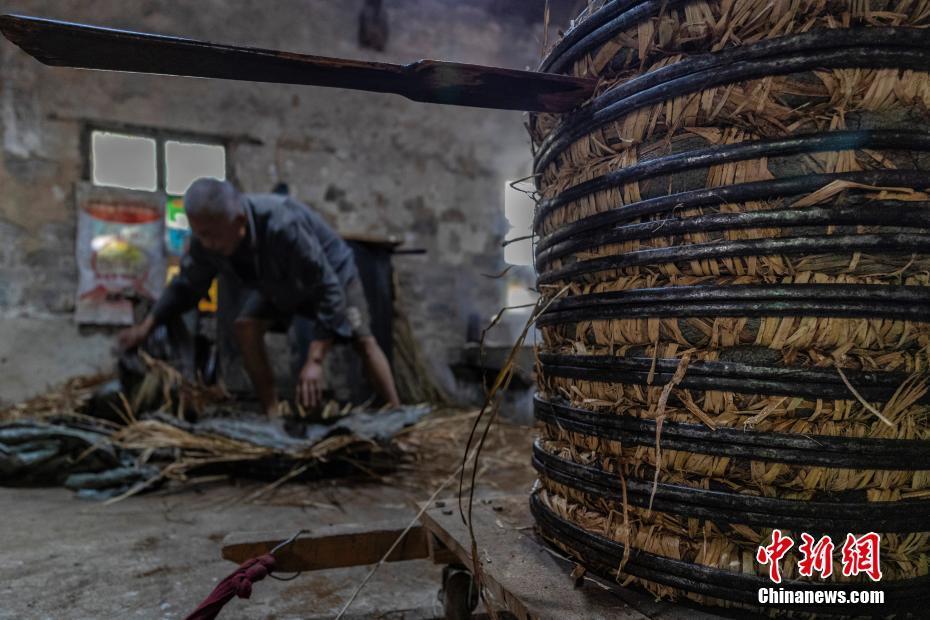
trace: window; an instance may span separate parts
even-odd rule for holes
[[[505,238],[506,243],[504,257],[506,262],[511,265],[531,267],[533,263],[532,228],[535,206],[534,200],[529,193],[534,190],[532,183],[511,181],[505,185],[504,208],[504,214],[510,226]]]
[[[84,135],[86,144],[85,177],[95,186],[152,192],[150,197],[141,199],[163,203],[164,231],[163,245],[156,253],[163,261],[165,269],[161,278],[167,277],[168,282],[176,274],[191,233],[183,207],[183,195],[194,180],[203,177],[226,179],[227,173],[226,139],[139,127],[123,128],[88,127]],[[104,320],[97,308],[103,306],[102,300],[94,308],[95,312],[88,311],[84,314],[86,322],[112,322],[112,319]],[[216,281],[210,289],[210,303],[201,302],[200,309],[206,311],[216,311]],[[122,313],[117,322],[131,322],[131,306],[124,298],[118,307]],[[137,195],[131,200],[141,200]]]
[[[168,194],[178,196],[183,195],[194,180],[201,177],[226,178],[227,167],[226,146],[222,140],[208,137],[178,135],[160,130],[135,129],[131,130],[110,130],[101,128],[90,130],[89,177],[94,185],[149,191],[163,191]]]
[[[92,178],[94,185],[117,187],[140,190],[155,191],[157,187],[156,140],[150,138],[106,132],[96,131],[92,133]]]
[[[535,188],[531,182],[523,181],[510,181],[505,185],[504,204],[504,214],[510,227],[505,236],[504,258],[510,267],[506,279],[506,306],[510,307],[534,304],[539,296],[535,289],[535,271],[533,267],[533,231],[532,227],[535,208],[535,203],[531,195]]]
[[[183,142],[170,140],[165,143],[166,192],[172,195],[183,195],[194,180],[203,177],[211,177],[225,180],[226,163],[225,150],[224,146]]]

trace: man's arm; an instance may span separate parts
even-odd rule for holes
[[[310,344],[306,361],[299,374],[297,385],[297,399],[304,407],[315,408],[322,403],[322,392],[325,385],[325,379],[323,369],[323,363],[334,341],[330,339],[314,339]]]
[[[202,247],[193,239],[189,250],[182,258],[180,272],[164,290],[149,315],[140,323],[121,332],[118,337],[120,347],[125,350],[140,345],[157,325],[194,307],[207,292],[217,272],[215,266],[204,257]]]

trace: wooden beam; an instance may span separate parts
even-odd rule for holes
[[[304,55],[273,50],[224,45],[190,39],[113,29],[27,16],[0,15],[0,33],[42,63],[52,66],[288,84],[312,85],[399,94],[415,101],[498,109],[553,112],[566,112],[582,104],[595,93],[596,79],[431,60],[422,60],[406,65]]]
[[[391,522],[370,524],[341,524],[312,530],[276,553],[277,572],[309,571],[374,564],[378,562],[403,532],[407,523]],[[293,532],[230,533],[224,540],[222,558],[238,563],[264,554],[292,536]],[[422,527],[414,526],[386,560],[392,562],[429,558],[429,551],[426,535]]]

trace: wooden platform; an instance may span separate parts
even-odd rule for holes
[[[483,571],[481,581],[486,590],[487,602],[500,611],[506,611],[522,620],[530,618],[561,620],[608,618],[645,620],[716,619],[720,616],[664,602],[656,602],[651,596],[631,589],[608,590],[597,580],[586,577],[577,589],[571,576],[575,564],[557,557],[534,532],[526,495],[477,501],[473,508],[473,527]],[[471,567],[471,544],[467,527],[463,523],[456,504],[428,509],[421,520],[424,528],[467,567]]]
[[[561,558],[536,536],[526,495],[476,500],[472,515],[486,603],[495,609],[520,619],[585,620],[592,618],[615,618],[625,620],[716,620],[722,617],[696,609],[654,600],[651,596],[633,589],[609,588],[600,580],[585,576],[577,587],[572,575],[574,564]],[[405,523],[346,524],[310,531],[276,555],[280,571],[313,570],[376,563],[405,529]],[[429,559],[437,564],[462,566],[471,572],[473,565],[469,532],[459,513],[456,500],[437,501],[423,512],[420,526],[412,528],[390,556],[390,562]],[[222,557],[237,562],[265,553],[289,536],[278,533],[231,534],[225,541]]]

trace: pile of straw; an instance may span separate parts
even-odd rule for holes
[[[769,252],[622,263],[660,249],[764,240],[926,234],[929,230],[903,220],[930,212],[930,160],[925,149],[853,144],[774,155],[754,155],[655,174],[641,165],[674,155],[765,141],[864,129],[910,133],[930,122],[930,72],[875,66],[807,69],[670,92],[659,101],[609,108],[610,94],[632,89],[617,100],[642,94],[631,80],[693,60],[703,52],[729,53],[795,34],[892,27],[913,29],[930,27],[930,3],[921,1],[701,0],[660,3],[582,51],[556,46],[542,68],[598,78],[598,91],[586,110],[567,115],[532,115],[530,129],[537,159],[537,266],[544,295],[568,287],[568,299],[643,289],[678,287],[798,286],[930,287],[930,248]],[[593,464],[622,480],[635,479],[794,501],[850,497],[875,503],[930,499],[930,463],[902,461],[898,470],[819,467],[661,448],[662,421],[787,435],[930,441],[927,370],[930,365],[930,314],[919,319],[790,311],[767,315],[763,309],[744,315],[589,317],[543,324],[540,353],[583,357],[650,358],[654,364],[645,380],[603,381],[549,371],[543,355],[538,389],[544,399],[597,413],[657,422],[655,446],[633,445],[545,423],[541,449],[570,463]],[[715,521],[624,504],[622,508],[542,474],[538,500],[561,518],[639,551],[742,574],[767,575],[768,568],[754,561],[756,547],[769,539],[770,528]],[[739,361],[763,368],[832,369],[849,389],[848,396],[819,398],[795,394],[681,388],[677,383],[697,361]],[[854,215],[885,209],[901,218],[857,224],[727,226],[665,234],[670,223],[717,215],[852,208]],[[930,523],[915,524],[912,532],[881,533],[886,581],[927,576],[930,559]],[[722,199],[636,211],[647,201],[712,188],[729,188],[806,176],[824,180],[810,189],[737,201]],[[894,372],[903,378],[895,391],[881,400],[864,400],[846,375],[854,371]],[[628,575],[620,558],[611,573],[622,583],[636,582],[657,595],[728,606],[735,603]],[[647,222],[651,228],[618,242],[597,235]],[[677,361],[675,378],[654,381],[655,360]],[[592,1],[574,27],[621,3]],[[550,535],[555,545],[584,561],[569,541]],[[796,575],[796,555],[782,565],[789,578]],[[862,182],[870,178],[910,179],[907,183]],[[618,181],[583,189],[611,173]],[[618,171],[642,169],[643,175],[624,178]],[[553,240],[569,225],[578,233]],[[557,253],[552,248],[568,241],[574,245]],[[629,14],[645,3],[626,3]],[[571,271],[588,260],[592,268]]]
[[[348,434],[326,437],[312,444],[294,448],[283,446],[273,447],[213,432],[196,432],[159,419],[145,419],[132,422],[112,434],[110,439],[114,446],[126,451],[138,454],[140,462],[147,462],[153,454],[161,454],[162,458],[153,461],[159,468],[159,474],[135,486],[115,499],[123,499],[167,481],[177,484],[183,484],[196,479],[191,476],[209,472],[240,472],[243,466],[256,465],[259,471],[287,471],[275,481],[275,485],[300,476],[311,468],[333,460],[350,459],[362,452],[369,454],[380,449],[375,443]],[[171,459],[163,458],[170,453]]]
[[[206,474],[242,474],[291,479],[329,463],[349,463],[351,469],[367,475],[377,468],[390,469],[398,457],[396,449],[350,432],[318,435],[304,440],[289,437],[278,423],[240,411],[221,385],[209,386],[187,379],[165,362],[142,353],[138,361],[145,374],[130,393],[110,394],[103,402],[94,402],[94,397],[113,377],[107,374],[80,376],[24,402],[0,410],[0,425],[35,424],[37,429],[51,425],[97,430],[102,442],[93,449],[106,449],[119,454],[124,465],[155,474],[129,488],[118,488],[112,502],[166,483],[185,484]],[[62,453],[61,457],[79,464],[86,459],[87,453],[74,458]],[[202,424],[191,424],[185,420],[193,415],[207,420]],[[339,408],[331,401],[325,409]],[[107,411],[94,410],[95,406],[112,409]]]
[[[433,377],[433,372],[424,357],[407,315],[399,301],[395,300],[392,330],[394,352],[393,370],[399,396],[403,402],[426,402],[436,405],[450,404],[451,399]]]
[[[24,419],[41,420],[52,417],[73,416],[81,416],[95,391],[114,377],[108,373],[96,373],[98,374],[81,375],[71,378],[61,385],[27,400],[0,409],[0,423],[11,422]]]

